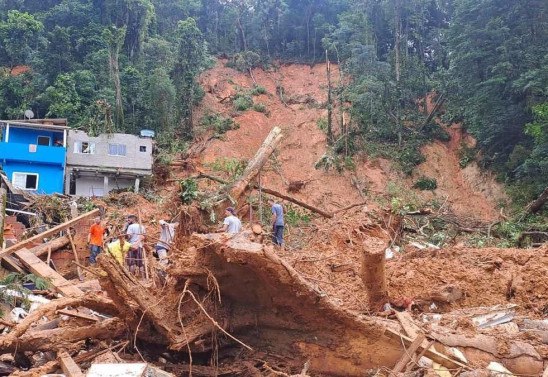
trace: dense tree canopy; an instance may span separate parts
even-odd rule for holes
[[[341,73],[347,80],[335,79],[334,97],[339,104],[349,107],[352,123],[335,128],[333,152],[348,154],[378,143],[408,171],[421,161],[417,146],[428,139],[448,136],[429,120],[421,101],[431,91],[445,99],[446,119],[462,122],[478,139],[483,165],[495,169],[508,183],[524,185],[524,198],[536,195],[548,184],[548,52],[547,3],[543,0],[127,0],[1,0],[0,10],[0,118],[20,118],[26,108],[32,108],[38,117],[51,116],[67,117],[73,127],[81,127],[93,132],[120,130],[133,132],[146,127],[188,139],[193,137],[193,107],[203,95],[195,77],[210,64],[212,55],[229,55],[236,67],[246,70],[253,66],[270,64],[276,60],[307,63],[324,61],[327,49],[329,60],[341,64]]]

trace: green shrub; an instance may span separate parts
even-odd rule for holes
[[[267,93],[267,89],[262,86],[258,85],[254,85],[250,92],[251,95],[254,96],[265,94]]]
[[[450,135],[445,129],[438,125],[434,123],[430,124],[429,124],[422,129],[424,133],[427,138],[435,140],[439,140],[443,142],[447,142],[450,141],[451,137]]]
[[[284,215],[284,219],[287,225],[292,226],[297,226],[302,224],[306,224],[310,223],[311,219],[310,214],[298,208],[292,206],[288,206]]]
[[[423,162],[427,159],[422,155],[418,146],[411,145],[407,145],[402,149],[398,150],[396,158],[402,170],[405,174],[410,175],[415,167]]]
[[[238,94],[237,94],[233,101],[233,105],[235,110],[238,111],[243,111],[247,110],[253,106],[253,101],[252,97],[246,94],[242,94],[240,93]]]
[[[321,131],[326,132],[328,124],[327,119],[328,118],[323,117],[321,118],[319,118],[316,123],[318,127]]]
[[[180,181],[180,192],[181,190],[180,197],[181,201],[185,204],[189,204],[193,202],[197,198],[198,194],[198,186],[196,180],[188,178]]]
[[[226,173],[232,177],[236,177],[242,174],[244,170],[247,165],[247,161],[234,158],[216,158],[213,162],[205,165],[217,172],[222,172]]]
[[[262,103],[254,103],[252,107],[253,110],[258,112],[265,113],[267,112],[267,110],[266,106]]]
[[[218,113],[206,113],[200,121],[200,125],[205,129],[211,129],[215,131],[217,135],[222,135],[228,131],[238,129],[239,125],[230,118],[225,117]]]
[[[416,188],[422,190],[435,190],[437,187],[437,183],[436,179],[425,177],[420,177],[415,183],[412,188]]]
[[[476,152],[474,148],[468,147],[466,144],[462,143],[458,153],[459,155],[459,165],[461,168],[465,168],[467,166],[473,161],[475,160],[475,158]]]

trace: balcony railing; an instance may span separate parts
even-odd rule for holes
[[[65,166],[66,150],[64,147],[38,145],[34,144],[10,143],[0,142],[0,160],[24,161],[31,162],[35,162],[45,164],[58,165]]]

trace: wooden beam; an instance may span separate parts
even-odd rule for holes
[[[464,364],[460,362],[450,358],[440,352],[429,349],[427,349],[421,344],[418,349],[424,352],[424,357],[428,358],[437,363],[449,369],[456,369],[471,370],[471,368]],[[392,339],[404,344],[405,346],[410,347],[413,342],[410,338],[392,329],[386,328],[385,332],[384,334]]]
[[[27,249],[23,248],[15,252],[15,254],[28,269],[35,275],[48,279],[57,292],[61,293],[66,296],[72,296],[76,297],[81,296],[84,294],[81,290],[74,286],[62,276],[47,265],[35,255]]]
[[[80,221],[100,214],[100,209],[96,209],[81,215],[75,218],[63,223],[32,237],[22,241],[9,247],[0,253],[0,259],[14,253],[19,250],[27,247],[37,242],[41,243],[45,237],[47,238],[59,232],[64,230]]]
[[[62,370],[66,377],[85,377],[81,370],[72,358],[67,352],[59,352],[59,362]]]
[[[417,351],[421,346],[422,342],[426,339],[425,335],[421,333],[415,339],[407,349],[404,349],[402,356],[396,364],[392,371],[396,375],[404,370],[409,362],[413,360],[414,356]]]
[[[39,257],[47,254],[58,250],[65,247],[69,244],[69,240],[68,236],[62,236],[51,240],[45,243],[40,244],[29,249],[32,253]]]

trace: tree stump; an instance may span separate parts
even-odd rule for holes
[[[360,275],[368,295],[368,308],[373,312],[382,311],[383,307],[389,300],[385,272],[385,250],[386,246],[382,246],[375,245],[374,249],[367,245],[364,246]]]

